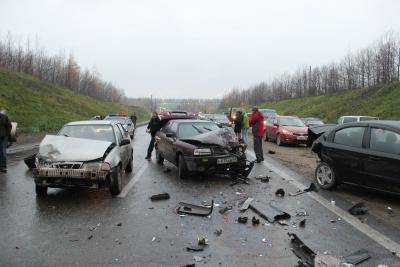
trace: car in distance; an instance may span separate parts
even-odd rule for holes
[[[388,192],[400,193],[400,121],[371,121],[351,123],[340,125],[323,135],[315,141],[312,147],[312,151],[318,155],[320,161],[315,171],[315,178],[320,187],[326,189],[330,189],[341,183],[347,183]]]
[[[78,187],[97,188],[108,187],[112,195],[118,195],[122,188],[122,182],[123,172],[131,172],[133,161],[133,151],[129,137],[127,139],[123,137],[123,130],[122,125],[107,121],[99,120],[101,121],[86,121],[72,122],[67,124],[59,131],[57,135],[46,135],[39,147],[39,151],[36,156],[35,163],[34,177],[36,194],[39,196],[46,196],[48,187],[61,188]]]
[[[325,124],[321,119],[313,117],[308,117],[300,119],[305,123],[305,125],[309,127],[316,126],[320,126]]]
[[[355,122],[367,121],[372,120],[377,120],[380,118],[369,116],[343,116],[338,119],[338,124],[350,123]]]
[[[274,142],[279,146],[286,144],[291,144],[296,145],[303,144],[307,144],[308,136],[308,128],[301,119],[295,116],[279,116],[279,115],[274,118],[268,118],[266,128],[266,140]]]
[[[164,160],[167,160],[178,167],[178,177],[184,179],[193,173],[226,174],[233,173],[236,177],[239,175],[247,177],[251,170],[253,163],[249,163],[246,158],[245,150],[245,146],[238,142],[232,128],[229,127],[221,128],[215,123],[210,121],[187,119],[172,119],[163,121],[164,125],[156,135],[156,159],[159,164],[163,164]]]
[[[230,127],[232,124],[229,120],[227,116],[223,114],[205,114],[204,117],[205,120],[213,121],[214,122],[220,127]]]
[[[127,117],[123,116],[109,116],[111,115],[104,117],[104,120],[109,121],[120,124],[122,125],[124,129],[129,135],[132,140],[134,137],[135,131],[135,127],[131,119]]]

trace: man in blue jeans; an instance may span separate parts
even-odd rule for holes
[[[8,139],[11,133],[11,123],[6,114],[5,108],[0,111],[0,172],[4,173],[7,172],[6,151],[7,146],[8,142]]]

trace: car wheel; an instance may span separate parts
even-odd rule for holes
[[[111,195],[114,196],[119,195],[122,190],[122,171],[121,167],[118,167],[116,173],[111,182],[110,189],[109,187]]]
[[[327,164],[328,163],[322,162],[320,163],[319,163],[315,171],[315,177],[318,184],[321,188],[326,189],[330,189],[334,188],[337,184],[337,181],[335,173],[332,167]]]
[[[37,196],[42,197],[47,196],[47,189],[48,189],[47,187],[36,184],[35,185],[35,191]]]
[[[164,158],[161,153],[157,148],[156,150],[156,162],[160,165],[162,165],[164,161]]]
[[[280,135],[277,135],[276,139],[276,143],[278,146],[282,146],[283,144],[282,140],[281,139]]]
[[[134,133],[130,135],[130,138],[133,139],[134,137]]]
[[[186,163],[184,159],[183,155],[179,155],[178,162],[178,176],[180,179],[184,179],[187,178],[188,172]]]
[[[131,155],[131,157],[125,169],[125,172],[130,173],[133,171],[133,155]]]

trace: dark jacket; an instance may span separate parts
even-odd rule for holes
[[[7,115],[0,113],[0,138],[10,137],[11,131],[12,126],[10,121]]]
[[[238,113],[237,112],[236,117],[234,120],[234,132],[236,133],[240,133],[242,131],[243,127],[243,117],[242,113]]]
[[[161,123],[160,119],[157,117],[155,118],[151,118],[149,123],[147,127],[148,131],[149,129],[152,136],[153,138],[157,132],[158,131],[160,130],[162,126]]]

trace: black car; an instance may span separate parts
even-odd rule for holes
[[[243,144],[238,142],[232,128],[221,128],[215,123],[210,121],[187,119],[177,119],[173,118],[162,122],[163,126],[160,131],[156,134],[156,158],[158,163],[162,165],[164,158],[178,167],[178,176],[183,179],[194,173],[224,174],[247,177],[250,172],[253,164],[246,160],[245,147]]]
[[[325,189],[329,189],[334,187],[340,183],[347,183],[388,192],[400,194],[400,121],[367,121],[363,122],[350,123],[338,126],[318,138],[313,144],[312,151],[316,153],[321,161],[318,165],[315,172],[315,177],[318,184]]]

